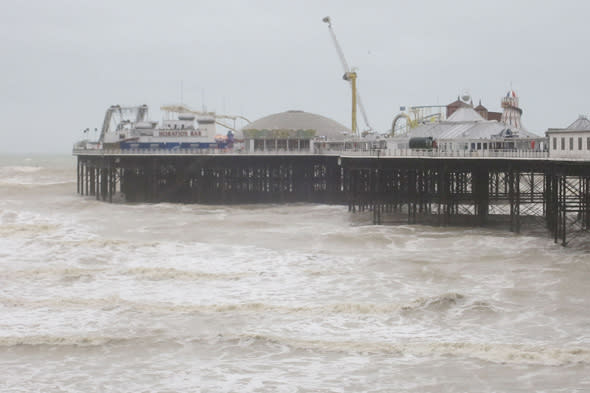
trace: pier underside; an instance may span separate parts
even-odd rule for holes
[[[345,176],[343,185],[348,197],[349,212],[372,212],[373,223],[403,222],[410,224],[490,226],[504,226],[513,232],[520,232],[522,226],[547,228],[556,242],[560,242],[564,245],[581,234],[590,230],[590,166],[574,162],[553,162],[546,160],[524,160],[484,159],[480,160],[442,159],[395,159],[341,158]]]
[[[171,202],[216,204],[309,202],[314,203],[347,204],[351,212],[370,212],[374,224],[397,223],[440,225],[503,226],[513,232],[520,232],[523,226],[548,229],[555,241],[564,245],[590,229],[590,165],[582,162],[560,162],[547,160],[410,158],[311,156],[198,155],[190,156],[90,156],[78,155],[78,193],[111,202],[116,198],[131,202]]]
[[[338,166],[337,157],[321,156],[203,156],[163,157],[146,156],[148,157],[79,157],[78,166],[78,192],[84,195],[92,195],[99,199],[112,201],[115,194],[121,192],[127,202],[171,202],[221,204],[244,203],[284,203],[291,202],[344,203],[345,199],[340,182],[342,169]]]

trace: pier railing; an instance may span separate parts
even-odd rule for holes
[[[73,155],[103,156],[189,156],[193,155],[197,156],[202,155],[233,155],[256,156],[265,155],[263,156],[306,155],[324,155],[333,156],[341,154],[341,151],[326,150],[321,152],[317,151],[301,150],[257,150],[253,152],[243,150],[221,149],[123,149],[73,149]]]
[[[248,155],[253,156],[300,155],[321,155],[332,156],[337,155],[367,157],[413,157],[436,158],[510,158],[533,159],[549,159],[549,153],[544,151],[518,150],[477,150],[473,151],[467,150],[448,151],[436,150],[402,149],[329,149],[317,148],[313,150],[261,150],[251,151],[227,149],[126,149],[86,149],[74,148],[73,155],[104,156],[179,156],[202,155]]]
[[[377,149],[368,151],[354,151],[346,150],[339,153],[347,156],[366,156],[389,157],[421,157],[444,158],[512,158],[541,159],[549,158],[549,153],[544,151],[518,150],[477,150],[473,151],[465,150],[450,151],[432,150],[408,149],[385,149],[381,150]]]

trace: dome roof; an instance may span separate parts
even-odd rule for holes
[[[307,130],[315,130],[315,137],[325,137],[329,139],[343,139],[351,134],[351,130],[347,127],[331,119],[320,115],[297,110],[291,110],[289,111],[273,114],[259,119],[249,124],[243,128],[244,131],[251,130],[286,130],[290,131]]]

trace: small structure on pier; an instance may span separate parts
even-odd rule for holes
[[[578,119],[571,124],[566,128],[562,129],[550,128],[546,132],[550,145],[550,158],[581,159],[590,160],[590,121],[586,115],[580,115]]]

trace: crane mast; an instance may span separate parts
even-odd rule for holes
[[[352,92],[352,127],[351,127],[353,134],[357,134],[357,101],[366,126],[369,131],[373,129],[370,125],[356,85],[357,73],[350,69],[347,62],[342,49],[337,39],[331,24],[331,20],[329,16],[323,18],[323,22],[328,24],[329,31],[344,71],[343,79],[350,83]]]

